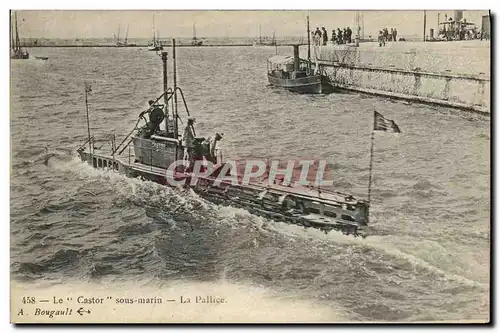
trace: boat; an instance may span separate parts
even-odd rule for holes
[[[273,32],[273,35],[271,39],[268,39],[267,37],[264,39],[262,38],[261,33],[261,27],[259,24],[259,39],[253,42],[253,46],[275,46],[277,45],[275,37],[275,32]]]
[[[268,59],[267,64],[267,73],[268,81],[270,85],[287,89],[294,92],[310,94],[320,94],[333,92],[333,87],[328,76],[324,75],[320,66],[316,63],[313,69],[310,55],[309,22],[309,17],[307,20],[308,46],[308,60],[299,58],[299,44],[293,45],[293,56],[276,55]]]
[[[194,22],[193,27],[193,33],[192,46],[202,46],[203,42],[202,40],[198,40],[196,36],[196,25]]]
[[[118,28],[118,32],[116,36],[116,46],[119,47],[129,47],[136,46],[136,44],[129,43],[128,40],[129,26],[127,26],[126,34],[124,39],[122,42],[120,39],[120,25]]]
[[[46,56],[35,56],[36,59],[41,60],[47,60],[50,58]]]
[[[160,39],[159,38],[159,34],[156,29],[155,27],[154,14],[153,16],[153,36],[152,40],[148,45],[148,50],[157,52],[163,50],[163,46]]]
[[[14,13],[14,30],[13,32],[11,28],[11,47],[12,45],[11,54],[11,59],[29,59],[29,53],[27,50],[23,50],[21,46],[18,29],[17,17],[17,13]]]
[[[87,112],[87,126],[88,138],[77,150],[81,160],[98,169],[104,169],[130,177],[146,180],[185,191],[192,191],[201,198],[218,205],[235,207],[244,209],[255,215],[267,217],[274,221],[294,224],[307,228],[316,228],[326,233],[335,230],[347,235],[366,237],[369,220],[369,202],[355,198],[349,194],[317,188],[288,184],[281,179],[271,177],[267,168],[267,177],[248,182],[240,181],[231,166],[231,161],[223,159],[222,153],[217,147],[217,142],[223,138],[223,134],[216,133],[213,139],[196,136],[193,125],[189,123],[191,115],[182,89],[177,86],[175,38],[172,42],[173,86],[168,88],[167,73],[167,51],[161,53],[163,64],[163,93],[149,103],[149,108],[139,113],[138,119],[133,128],[118,145],[114,134],[101,140],[91,134],[87,96],[92,89],[89,85],[85,87],[85,101]],[[192,129],[194,137],[193,159],[195,160],[194,167],[186,166],[183,159],[184,144],[178,129],[179,121],[187,125],[186,130]],[[179,116],[178,104],[184,105],[185,114],[188,118],[188,123]],[[211,163],[213,168],[200,168],[201,172],[196,172],[196,162],[201,162],[203,167]],[[112,142],[106,150],[100,142]],[[146,125],[138,126],[143,120]]]

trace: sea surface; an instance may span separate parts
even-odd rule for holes
[[[283,321],[424,321],[489,320],[490,248],[490,118],[456,110],[349,93],[325,95],[300,95],[267,86],[266,58],[275,54],[274,47],[230,47],[186,48],[177,49],[178,83],[186,96],[190,112],[196,116],[196,132],[211,137],[216,131],[225,133],[221,145],[225,156],[289,159],[305,157],[328,160],[336,189],[364,198],[367,192],[370,140],[374,109],[398,124],[402,134],[375,133],[371,219],[374,234],[364,239],[279,223],[250,214],[244,210],[214,205],[186,192],[92,168],[78,160],[75,151],[87,137],[83,81],[93,82],[89,103],[91,128],[96,137],[115,132],[118,141],[132,129],[139,113],[162,91],[161,60],[155,53],[139,48],[54,48],[32,49],[32,55],[49,56],[49,60],[11,60],[11,205],[11,278],[16,283],[48,286],[75,283],[83,289],[104,284],[142,285],[156,291],[166,287],[193,293],[200,286],[212,285],[214,294],[224,294],[234,304],[219,311],[217,319],[236,318],[265,321],[278,317]],[[259,315],[240,306],[245,299]],[[187,318],[201,319],[203,312],[193,312]],[[290,48],[277,48],[282,55]]]

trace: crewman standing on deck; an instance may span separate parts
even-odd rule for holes
[[[187,123],[187,124],[184,130],[182,138],[182,144],[184,148],[184,160],[190,161],[189,162],[189,168],[192,167],[194,154],[195,142],[195,137],[193,128],[195,120],[195,118],[193,117],[189,117]]]

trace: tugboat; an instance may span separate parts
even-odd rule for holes
[[[193,191],[201,197],[216,204],[236,207],[245,209],[254,214],[282,222],[320,229],[326,233],[334,229],[348,235],[366,237],[366,228],[369,222],[369,202],[357,199],[348,194],[303,186],[286,184],[283,180],[246,182],[234,181],[235,174],[230,162],[224,161],[216,146],[224,135],[216,133],[213,140],[195,136],[192,117],[188,109],[183,91],[177,84],[175,42],[173,38],[173,87],[168,87],[167,74],[168,51],[159,52],[163,63],[163,92],[157,99],[149,101],[149,108],[139,114],[139,118],[131,132],[117,145],[113,134],[109,151],[99,149],[94,146],[97,141],[91,133],[89,125],[87,95],[91,90],[90,84],[85,86],[85,98],[87,109],[88,138],[77,150],[81,160],[96,168],[113,170],[129,177],[138,177],[164,185]],[[181,97],[188,119],[184,133],[192,131],[193,146],[188,147],[187,140],[179,134],[178,122],[182,120],[178,113],[177,103]],[[196,172],[196,162],[202,162],[201,172]],[[186,150],[190,150],[188,167],[186,165]],[[145,125],[139,126],[141,120],[145,120]],[[205,166],[211,164],[211,169]],[[191,161],[195,161],[193,168]]]
[[[15,29],[14,33],[11,37],[12,46],[11,59],[29,59],[29,52],[25,50],[22,49],[21,46],[18,30],[17,17],[17,13],[15,13],[14,20]]]
[[[293,45],[294,53],[293,57],[289,56],[276,55],[268,59],[267,75],[269,83],[273,86],[284,88],[294,92],[310,94],[320,94],[333,92],[333,88],[328,77],[322,73],[322,70],[317,64],[315,70],[312,67],[310,52],[309,23],[309,18],[307,18],[308,50],[308,60],[299,59],[299,45]]]

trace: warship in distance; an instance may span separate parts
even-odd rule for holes
[[[85,97],[87,109],[87,118],[88,138],[77,150],[81,159],[95,168],[109,169],[133,178],[137,177],[172,187],[172,181],[186,181],[182,186],[192,190],[201,197],[216,204],[242,208],[253,214],[266,217],[276,221],[320,229],[326,233],[334,229],[348,235],[367,237],[366,230],[369,221],[369,201],[359,200],[348,194],[337,192],[329,192],[313,188],[257,181],[241,184],[225,180],[217,181],[218,176],[225,173],[226,165],[216,147],[217,143],[223,136],[217,133],[212,141],[195,136],[193,155],[195,160],[205,160],[213,163],[212,173],[207,175],[195,173],[182,165],[172,169],[172,163],[183,159],[184,143],[179,134],[178,122],[182,120],[178,113],[179,95],[182,100],[187,116],[191,118],[182,89],[177,86],[176,75],[175,38],[172,46],[173,74],[173,87],[167,87],[167,59],[168,55],[165,50],[160,53],[163,63],[163,94],[156,99],[150,101],[150,107],[141,113],[132,131],[117,146],[114,135],[103,141],[112,142],[108,151],[96,148],[95,143],[99,141],[91,134],[88,115],[87,93],[91,91],[90,86],[85,86]],[[142,118],[147,123],[143,126],[139,127]],[[198,180],[194,184],[190,181],[194,179]],[[163,97],[163,104],[158,103]],[[227,175],[234,170],[230,169]]]

